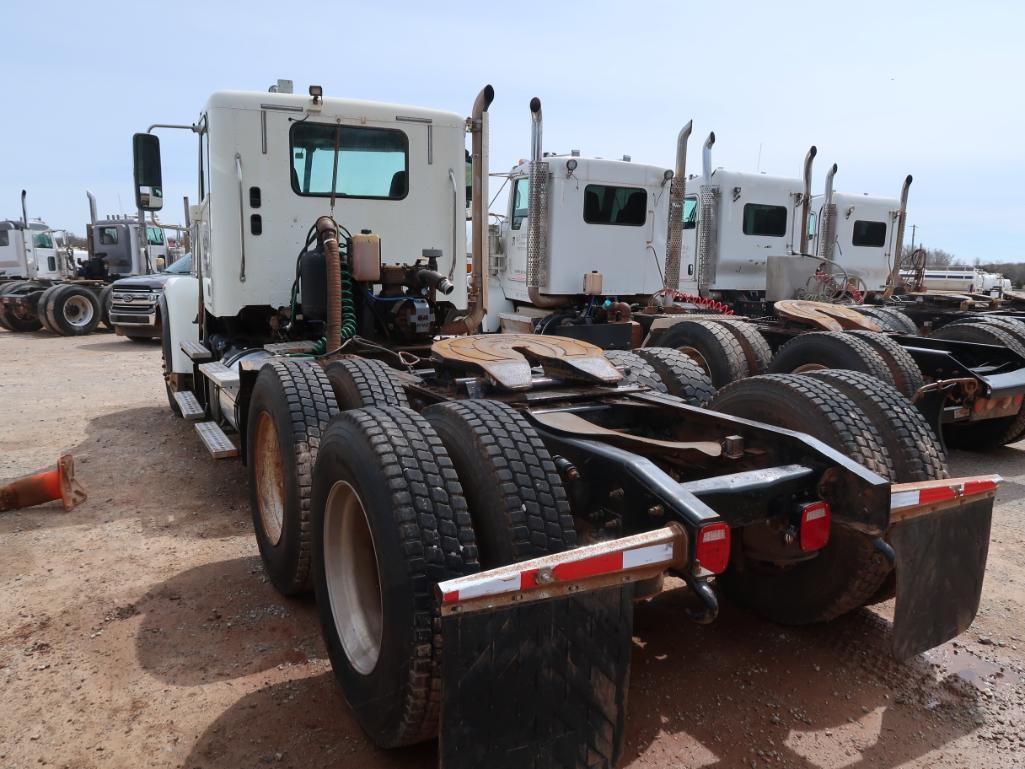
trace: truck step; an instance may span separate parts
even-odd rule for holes
[[[211,360],[212,356],[212,352],[204,345],[201,342],[189,340],[181,343],[180,348],[189,358],[195,362],[202,362]]]
[[[174,392],[174,397],[184,419],[192,421],[202,419],[205,415],[205,410],[199,403],[194,393],[189,390]]]
[[[237,372],[225,366],[219,361],[202,363],[199,367],[201,373],[221,388],[233,388],[239,386],[239,376]]]
[[[209,421],[196,423],[195,428],[200,438],[214,459],[219,459],[235,457],[239,455],[239,450],[216,422]]]

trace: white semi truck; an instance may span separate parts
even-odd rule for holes
[[[895,393],[860,378],[792,375],[748,379],[725,389],[707,409],[697,407],[713,393],[703,372],[670,349],[655,377],[637,376],[645,360],[558,335],[479,333],[492,295],[486,213],[489,86],[479,93],[469,116],[409,106],[332,98],[313,85],[308,93],[213,93],[196,122],[199,202],[191,212],[196,275],[169,278],[160,301],[166,382],[171,406],[191,420],[215,457],[241,456],[247,467],[256,540],[270,581],[287,595],[314,589],[328,654],[346,699],[372,740],[386,748],[439,737],[443,767],[519,767],[554,755],[568,767],[614,767],[621,750],[631,648],[632,598],[659,590],[666,571],[683,578],[697,601],[691,620],[713,621],[722,589],[772,620],[795,624],[828,620],[876,599],[896,575],[894,653],[905,658],[964,631],[978,607],[996,478],[947,479],[942,453],[918,414]],[[139,207],[160,209],[160,144],[151,132],[133,138]],[[469,286],[454,278],[465,262],[465,134],[470,133],[473,272]],[[640,206],[617,194],[598,196],[601,217],[640,217]],[[562,290],[537,274],[536,233],[528,239],[526,289]],[[911,445],[895,443],[896,425],[917,436]],[[586,278],[580,270],[581,295],[602,296]],[[545,159],[534,160],[528,175],[545,179]],[[958,563],[958,580],[950,581],[939,564]]]
[[[26,202],[27,192],[23,190],[21,194],[22,218],[0,221],[0,295],[16,291],[34,281],[46,282],[60,279],[68,269],[66,250],[57,248],[54,238],[55,233],[42,219],[32,219],[28,217]],[[0,304],[0,326],[14,331],[33,330],[39,327],[31,318],[13,308]]]
[[[79,335],[91,333],[99,325],[112,326],[109,319],[111,283],[122,276],[149,274],[162,267],[168,255],[163,230],[156,223],[146,225],[146,248],[140,247],[138,219],[115,215],[102,220],[97,217],[94,195],[87,193],[90,206],[90,223],[86,226],[87,254],[85,259],[77,261],[71,248],[55,248],[51,234],[42,223],[29,223],[20,232],[32,232],[32,248],[26,248],[27,239],[16,234],[16,228],[11,228],[16,245],[10,249],[10,268],[0,261],[0,268],[17,279],[0,287],[0,323],[13,331],[33,331],[44,329],[62,335]],[[5,258],[0,249],[0,260]]]
[[[832,186],[836,165],[827,174],[827,195],[812,196],[812,164],[818,151],[813,146],[806,155],[801,175],[792,178],[734,172],[712,166],[713,133],[704,143],[701,175],[686,179],[686,157],[690,123],[678,134],[676,169],[543,151],[541,104],[536,98],[531,104],[531,161],[518,164],[506,176],[511,184],[506,210],[492,230],[491,279],[484,329],[574,337],[616,351],[634,351],[653,379],[666,347],[680,351],[699,364],[717,388],[765,372],[803,370],[809,367],[855,369],[880,378],[917,402],[937,432],[961,448],[984,449],[1016,440],[1025,434],[1025,327],[1012,319],[1001,320],[1003,327],[947,330],[932,340],[883,338],[878,330],[917,335],[913,321],[896,309],[863,304],[884,297],[899,244],[910,176],[899,200],[834,194]],[[795,298],[856,304],[858,312],[802,303],[803,313],[776,317]],[[988,348],[966,345],[965,340],[1009,347],[995,358]],[[793,338],[809,331],[821,333],[788,345],[785,354],[773,355]],[[940,396],[917,397],[927,382]],[[961,389],[935,383],[957,379],[965,383]],[[733,312],[762,320],[751,324]]]

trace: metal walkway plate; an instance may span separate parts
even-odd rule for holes
[[[563,337],[526,334],[489,334],[454,337],[435,342],[432,346],[432,356],[436,361],[459,367],[482,370],[501,387],[511,390],[529,389],[532,381],[531,367],[539,362],[547,376],[592,383],[614,384],[622,380],[622,375],[605,357],[601,348],[583,341]]]
[[[237,372],[225,366],[218,361],[201,364],[199,367],[201,373],[220,387],[225,388],[237,387],[239,383],[239,376]]]
[[[180,348],[189,358],[195,362],[209,361],[212,357],[212,352],[204,345],[197,341],[188,340],[181,343]]]
[[[174,397],[184,419],[192,421],[202,419],[205,415],[205,410],[199,403],[193,392],[187,390],[175,392]]]
[[[230,458],[238,456],[239,450],[230,439],[215,422],[200,422],[195,424],[195,428],[200,438],[214,459]]]

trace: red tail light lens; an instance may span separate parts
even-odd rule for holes
[[[802,551],[812,551],[821,549],[826,545],[829,539],[831,512],[829,505],[825,502],[821,501],[809,504],[802,505],[800,528],[800,547]]]
[[[703,569],[716,574],[724,571],[728,565],[730,550],[730,529],[726,523],[719,522],[704,526],[698,532],[695,556],[699,566]]]

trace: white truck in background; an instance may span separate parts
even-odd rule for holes
[[[825,195],[812,196],[812,166],[818,150],[808,149],[800,176],[784,177],[734,172],[712,166],[713,133],[703,145],[701,175],[686,179],[687,126],[678,134],[676,169],[543,152],[540,102],[533,100],[531,162],[518,164],[508,176],[512,184],[504,218],[492,228],[493,254],[485,329],[569,337],[597,344],[638,370],[667,365],[657,350],[670,347],[696,362],[718,388],[753,375],[818,368],[855,369],[884,381],[915,402],[936,432],[962,448],[987,449],[1019,439],[1024,432],[1025,348],[1009,350],[999,362],[965,341],[993,343],[1000,330],[972,329],[972,341],[956,330],[950,341],[883,338],[878,330],[917,335],[916,324],[898,309],[866,303],[885,300],[894,266],[893,254],[900,253],[910,176],[898,200],[834,194],[835,165],[829,170]],[[955,374],[973,384],[941,398],[917,398],[923,384],[951,378]],[[1025,343],[1025,326],[1009,318],[1003,322]],[[811,331],[832,332],[829,338],[794,339]],[[838,333],[846,328],[868,337]]]
[[[168,258],[163,229],[156,223],[146,223],[146,248],[140,248],[138,218],[113,215],[103,220],[97,217],[94,196],[87,191],[90,207],[90,223],[86,225],[87,256],[83,259],[75,259],[73,248],[55,248],[51,231],[41,223],[29,222],[24,210],[24,191],[22,228],[1,229],[16,245],[10,248],[12,267],[7,269],[1,261],[0,267],[17,279],[0,286],[0,324],[14,331],[33,331],[44,329],[62,335],[80,335],[92,332],[98,325],[111,326],[109,318],[111,283],[122,276],[149,274],[162,267]],[[31,249],[27,245],[31,240],[23,236],[25,232],[32,232]]]

